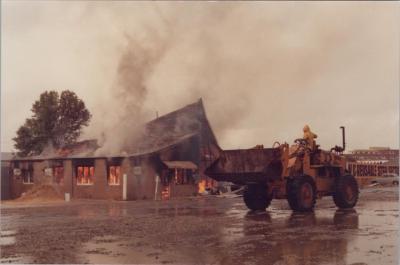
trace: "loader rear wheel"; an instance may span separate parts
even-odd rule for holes
[[[286,184],[287,198],[290,207],[293,211],[302,212],[308,212],[313,211],[315,205],[316,199],[316,188],[314,180],[310,177],[306,176],[300,176],[293,179],[289,179]]]
[[[243,195],[243,198],[246,205],[250,210],[264,210],[270,205],[272,198],[273,197],[268,194],[268,186],[264,184],[249,184],[245,186],[245,187]]]
[[[333,199],[335,204],[337,207],[342,209],[353,208],[356,204],[358,200],[359,191],[357,182],[354,176],[350,175],[344,175],[346,176],[341,176],[336,178],[335,183],[333,195]]]

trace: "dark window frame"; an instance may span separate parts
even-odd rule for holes
[[[33,170],[31,169],[21,169],[21,171],[22,183],[27,185],[32,184],[34,184],[34,179]],[[28,181],[26,181],[26,176],[27,178]]]
[[[174,184],[177,185],[189,185],[194,184],[193,171],[192,169],[178,168],[172,168],[174,169],[170,169],[170,174],[174,175],[173,176]]]
[[[78,164],[75,166],[76,174],[76,185],[79,186],[90,186],[94,185],[95,173],[95,169],[94,165],[82,164]],[[83,183],[82,179],[86,179],[88,180],[87,183]],[[81,172],[84,174],[82,175],[84,176],[80,177],[80,168],[82,168]],[[85,174],[85,169],[87,169],[86,172],[88,173],[86,177]]]
[[[112,158],[108,160],[107,161],[107,185],[112,186],[119,186],[121,185],[122,175],[121,173],[122,169],[122,162],[123,158],[115,157],[117,158]],[[116,179],[118,180],[117,183],[113,182],[112,184],[111,182],[111,172],[114,167],[115,173],[116,174],[118,169],[118,175],[116,175]]]
[[[110,186],[117,186],[121,185],[121,176],[122,178],[121,170],[121,166],[119,165],[108,165],[107,168],[107,184]],[[116,183],[111,183],[111,172],[114,167],[115,172],[115,176],[117,181]],[[117,172],[118,169],[118,174]]]

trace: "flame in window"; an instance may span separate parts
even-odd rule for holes
[[[108,180],[108,184],[111,185],[120,185],[121,169],[121,167],[119,166],[110,166],[109,169]]]
[[[78,166],[77,169],[77,184],[80,185],[89,185],[93,184],[94,172],[94,167],[92,166]]]

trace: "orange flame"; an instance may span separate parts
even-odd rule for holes
[[[162,188],[161,195],[161,199],[164,200],[169,200],[170,198],[170,188],[169,186],[165,186]]]
[[[204,193],[206,188],[206,182],[205,180],[201,180],[198,184],[198,193]]]

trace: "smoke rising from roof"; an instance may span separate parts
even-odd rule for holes
[[[161,115],[193,102],[202,97],[212,126],[223,148],[247,147],[262,143],[268,146],[276,140],[291,141],[301,135],[304,124],[308,124],[319,136],[318,142],[325,148],[341,143],[339,125],[347,126],[349,148],[363,148],[371,145],[398,147],[398,42],[399,18],[395,3],[332,3],[212,2],[104,2],[10,3],[4,3],[3,34],[4,41],[3,48],[8,53],[2,58],[3,68],[2,131],[4,144],[9,147],[15,131],[28,115],[31,104],[44,89],[71,89],[84,99],[93,114],[92,123],[84,136],[101,138],[109,149],[125,146],[145,121],[155,118],[156,110]],[[34,69],[25,61],[36,62]],[[22,93],[26,95],[22,100],[17,95]],[[22,72],[24,79],[17,78]]]
[[[152,74],[154,68],[162,57],[166,47],[166,42],[161,45],[155,45],[148,47],[135,40],[129,36],[126,36],[127,40],[127,44],[119,59],[118,66],[116,72],[116,80],[111,89],[112,97],[104,109],[102,109],[103,129],[100,131],[101,135],[96,134],[93,136],[100,140],[100,146],[103,146],[96,152],[99,154],[117,154],[121,152],[127,152],[140,134],[143,133],[142,126],[146,121],[145,111],[143,106],[147,99],[148,90],[146,82],[148,77]],[[160,43],[154,40],[156,43]]]

